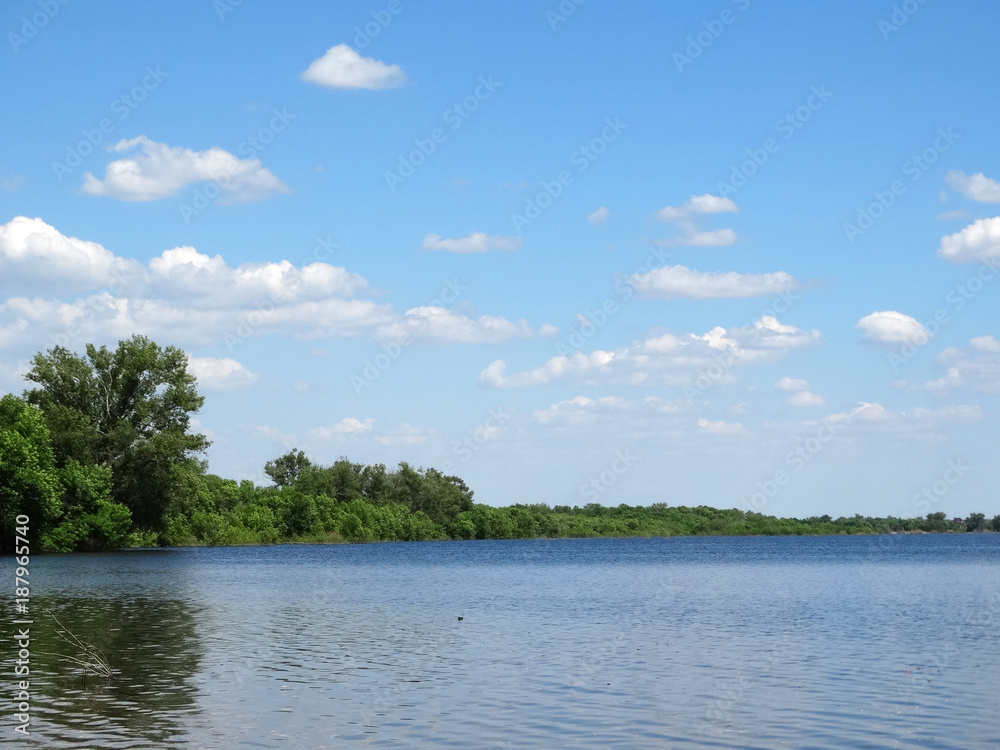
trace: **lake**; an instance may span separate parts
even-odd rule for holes
[[[32,560],[32,737],[16,744],[7,712],[0,742],[38,748],[687,748],[1000,748],[1000,534],[861,537],[768,537],[501,541],[129,551],[102,555],[35,556]],[[117,672],[114,680],[86,677],[64,658],[78,652],[58,639],[47,607],[74,634],[102,649]],[[4,645],[4,674],[12,674],[13,648]],[[5,633],[11,630],[11,604],[4,607]],[[4,563],[12,582],[12,559]]]

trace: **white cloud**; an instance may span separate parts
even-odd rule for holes
[[[703,335],[687,333],[679,336],[669,333],[654,335],[613,351],[596,350],[588,354],[581,352],[553,357],[538,368],[508,375],[505,361],[496,360],[480,373],[480,382],[491,387],[530,387],[567,379],[593,384],[602,383],[621,383],[633,385],[692,385],[709,367],[720,372],[711,382],[718,384],[733,382],[731,367],[774,361],[783,357],[788,350],[811,346],[820,340],[820,331],[805,332],[793,326],[782,324],[772,316],[764,316],[752,326],[725,329],[717,327]]]
[[[376,442],[381,445],[386,446],[409,446],[424,443],[436,434],[435,430],[428,428],[422,428],[416,427],[407,423],[404,423],[390,433],[377,437]]]
[[[794,407],[813,407],[825,404],[825,399],[822,395],[815,394],[807,390],[800,390],[789,397],[786,401],[787,404]]]
[[[2,181],[2,186],[4,191],[9,192],[16,192],[24,183],[26,178],[22,175],[16,175],[12,177],[3,176]]]
[[[981,336],[971,339],[967,348],[947,347],[935,359],[935,363],[940,367],[946,368],[946,374],[941,378],[930,380],[920,384],[905,380],[895,381],[894,387],[906,391],[919,391],[940,394],[957,391],[976,392],[1000,396],[1000,342],[994,336]]]
[[[741,274],[734,272],[702,272],[680,265],[657,268],[646,273],[636,273],[629,280],[643,298],[670,299],[707,299],[744,298],[774,295],[797,288],[799,284],[795,278],[784,272],[760,274]]]
[[[988,352],[993,353],[1000,352],[1000,342],[994,337],[989,334],[984,336],[975,337],[970,340],[970,348],[979,352]]]
[[[944,259],[954,263],[978,262],[990,260],[995,261],[1000,253],[1000,217],[979,219],[959,232],[942,238],[937,254]]]
[[[809,384],[806,380],[793,378],[786,376],[779,379],[774,386],[776,389],[793,393],[786,400],[787,404],[794,407],[808,407],[821,406],[826,402],[823,396],[810,392],[809,388]]]
[[[602,206],[592,213],[588,214],[588,221],[592,224],[602,224],[610,217],[611,213],[605,206]]]
[[[42,220],[18,216],[0,227],[0,293],[38,293],[51,294],[116,286],[137,273],[141,267],[138,263],[118,258],[98,243],[65,236]]]
[[[661,221],[678,223],[682,233],[675,237],[653,241],[656,245],[665,247],[684,246],[709,247],[722,247],[734,244],[739,238],[732,229],[724,229],[705,231],[699,229],[691,217],[697,214],[710,214],[724,212],[738,212],[738,207],[731,199],[706,194],[699,196],[693,196],[687,201],[679,206],[668,206],[658,211],[654,217]]]
[[[257,381],[258,377],[239,362],[230,358],[221,359],[208,357],[204,358],[194,358],[189,356],[188,367],[188,372],[196,378],[200,387],[209,391],[222,391],[248,387],[252,385]]]
[[[297,269],[290,261],[246,263],[232,269],[219,255],[211,257],[191,247],[180,247],[166,251],[150,261],[143,291],[147,296],[184,301],[197,307],[204,305],[213,306],[223,297],[229,306],[247,305],[252,306],[266,301],[273,303],[304,301],[323,302],[332,297],[348,297],[368,291],[368,282],[360,275],[349,272],[344,268],[318,262]]]
[[[893,412],[876,403],[861,402],[851,410],[830,415],[823,420],[837,436],[865,434],[892,435],[901,438],[937,442],[945,439],[939,430],[947,424],[980,422],[982,418],[981,408],[975,405],[963,405],[951,406],[940,409],[915,408],[909,411]]]
[[[972,214],[966,209],[962,208],[945,212],[937,215],[936,219],[941,221],[956,220],[966,220],[972,218]]]
[[[964,171],[951,170],[946,175],[946,182],[957,192],[968,198],[979,202],[1000,203],[1000,182],[986,177],[982,172],[969,176]]]
[[[689,200],[677,207],[669,206],[659,210],[655,215],[657,219],[668,222],[686,218],[697,213],[738,212],[738,207],[732,199],[715,196],[708,193],[700,196],[692,196]]]
[[[378,338],[387,341],[400,341],[410,337],[423,343],[495,343],[515,338],[528,338],[552,336],[558,331],[553,325],[546,324],[535,330],[523,319],[512,322],[501,316],[484,315],[474,319],[443,307],[433,306],[423,306],[407,310],[402,319],[395,320],[379,329]]]
[[[518,236],[490,236],[480,232],[474,232],[460,238],[454,239],[443,238],[437,234],[429,233],[424,238],[420,250],[425,251],[443,251],[461,254],[466,254],[486,252],[491,250],[512,251],[519,249],[524,241]]]
[[[389,65],[375,59],[362,57],[358,52],[345,44],[339,44],[328,49],[323,56],[313,61],[301,76],[303,80],[331,88],[348,89],[385,89],[397,87],[406,81],[406,77],[399,65]]]
[[[695,247],[724,247],[734,244],[738,239],[738,235],[731,229],[726,228],[717,230],[705,231],[698,230],[691,222],[681,222],[683,233],[676,237],[654,240],[653,244],[662,247],[690,246]]]
[[[83,192],[97,196],[108,196],[127,201],[153,201],[173,196],[189,184],[212,181],[220,187],[219,204],[258,201],[277,193],[291,193],[290,188],[262,165],[259,159],[240,159],[223,149],[215,147],[200,152],[155,142],[143,135],[132,139],[119,141],[111,150],[122,153],[140,151],[107,165],[104,180],[99,180],[89,172],[85,174]]]
[[[710,421],[700,417],[697,422],[700,429],[707,434],[714,435],[728,435],[728,436],[745,434],[746,430],[742,424],[738,422],[734,423],[729,423],[722,421]]]
[[[856,325],[865,335],[866,339],[875,343],[892,345],[908,343],[918,345],[924,345],[930,340],[931,335],[925,327],[912,317],[895,311],[876,311],[860,319]]]
[[[570,427],[598,422],[617,415],[626,415],[633,427],[637,420],[658,415],[677,415],[689,412],[694,403],[689,399],[666,400],[651,396],[636,401],[617,396],[610,396],[593,399],[583,396],[578,396],[571,399],[560,401],[544,409],[536,410],[533,415],[536,422],[541,424],[565,426]]]
[[[313,429],[307,434],[311,437],[324,440],[328,440],[338,436],[349,435],[356,435],[373,430],[374,422],[373,418],[368,418],[363,421],[354,417],[348,417],[342,419],[331,427],[321,427]]]
[[[781,378],[775,383],[774,387],[779,390],[788,391],[803,391],[809,389],[809,384],[806,380],[793,378],[786,376]]]

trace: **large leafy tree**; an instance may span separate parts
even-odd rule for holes
[[[33,544],[50,523],[57,518],[61,510],[60,497],[61,488],[50,443],[49,431],[39,410],[14,396],[8,395],[0,399],[0,551],[9,552],[14,548],[15,527],[24,526],[15,522],[20,514],[29,518],[27,537]]]
[[[60,346],[35,357],[27,379],[38,386],[25,394],[26,399],[43,410],[50,432],[57,465],[64,468],[72,459],[84,466],[103,464],[111,470],[113,500],[129,509],[133,521],[142,528],[160,529],[164,514],[190,481],[191,475],[204,471],[197,456],[210,445],[204,435],[191,433],[191,415],[200,409],[204,400],[197,392],[195,379],[187,370],[187,354],[174,347],[162,348],[141,335],[121,342],[114,351],[87,344],[85,356],[79,356]]]

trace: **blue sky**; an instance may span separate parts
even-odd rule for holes
[[[187,350],[207,401],[198,423],[215,441],[208,454],[213,473],[263,482],[262,463],[296,446],[325,463],[344,454],[357,461],[443,466],[465,478],[484,502],[709,504],[786,515],[1000,512],[1000,498],[990,477],[997,445],[1000,146],[996,137],[997,6],[987,2],[860,3],[654,2],[298,3],[294,10],[253,0],[154,4],[16,1],[2,15],[5,114],[0,150],[0,390],[20,392],[29,357],[56,344],[112,343],[136,331]]]

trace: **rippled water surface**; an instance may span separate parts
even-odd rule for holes
[[[15,742],[8,712],[0,743],[43,748],[343,748],[368,746],[486,748],[671,748],[675,747],[804,748],[1000,748],[1000,534],[933,536],[637,539],[471,542],[136,551],[107,555],[40,556],[32,559],[32,733],[29,742]],[[102,649],[117,672],[114,679],[82,678],[45,607],[78,636]],[[2,653],[4,674],[11,675],[13,652],[8,644]],[[10,606],[4,606],[5,632],[10,632]]]

